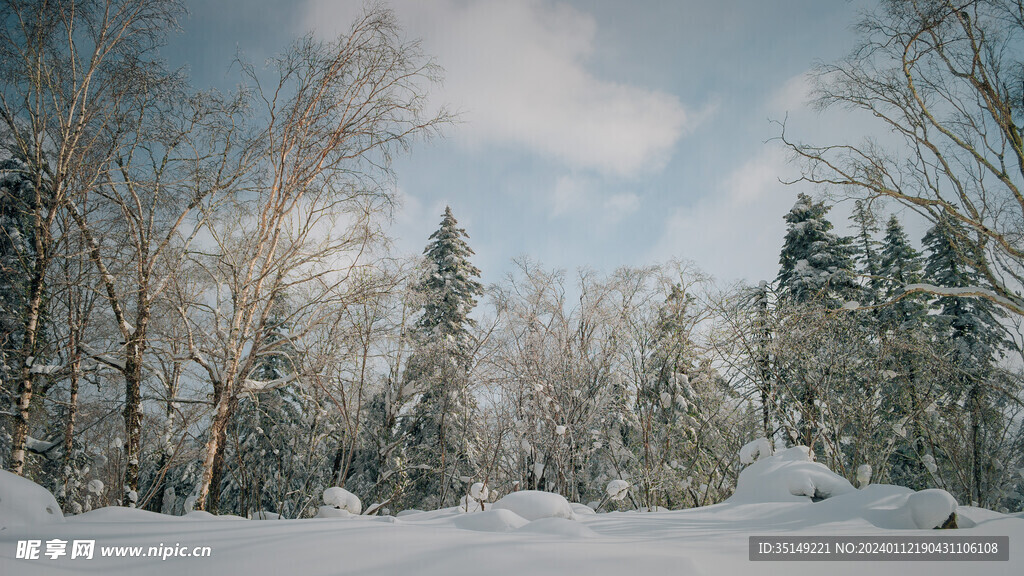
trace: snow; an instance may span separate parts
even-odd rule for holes
[[[859,466],[857,470],[856,477],[859,487],[863,488],[865,486],[869,484],[873,472],[872,467],[868,464],[864,464]]]
[[[920,529],[931,529],[939,527],[956,511],[958,504],[954,497],[944,490],[938,489],[929,489],[910,494],[905,505],[916,527]]]
[[[520,533],[554,535],[573,539],[578,538],[594,538],[599,537],[597,533],[583,525],[568,519],[557,517],[550,517],[535,520],[526,524],[516,531]]]
[[[108,507],[65,519],[44,510],[57,504],[45,489],[9,473],[0,471],[0,574],[36,575],[90,573],[117,576],[135,575],[222,574],[384,575],[389,574],[520,576],[526,574],[585,574],[589,576],[620,576],[627,574],[719,575],[860,576],[866,571],[876,576],[925,574],[986,576],[1024,573],[1024,561],[1014,547],[1008,562],[829,562],[749,562],[749,536],[843,536],[936,535],[922,528],[947,517],[951,506],[956,510],[960,530],[940,533],[944,536],[1010,536],[1011,547],[1024,540],[1024,515],[1009,515],[957,504],[941,490],[918,491],[876,483],[813,503],[806,495],[785,500],[738,498],[709,507],[653,513],[621,512],[586,514],[579,504],[564,506],[576,512],[571,520],[551,513],[565,510],[560,495],[526,491],[511,493],[483,512],[460,513],[454,508],[429,511],[406,511],[397,518],[357,516],[333,506],[323,506],[341,520],[291,519],[269,522],[195,512],[181,518],[130,508]],[[822,476],[806,450],[785,450],[747,466],[737,491],[750,493],[749,481],[764,481],[787,489],[789,474]],[[97,554],[90,560],[63,558],[15,559],[17,543],[28,539],[95,540]],[[103,546],[210,546],[211,557],[128,558],[99,556]],[[532,519],[522,512],[532,509],[548,513]],[[13,511],[12,502],[25,509]]]
[[[55,459],[56,453],[50,451],[61,443],[58,441],[43,441],[30,436],[26,437],[26,449],[37,454],[45,454],[48,459]]]
[[[4,470],[0,470],[0,534],[12,527],[26,525],[44,525],[64,522],[64,518],[59,505],[53,495],[40,486],[26,479]],[[0,569],[0,573],[13,573]]]
[[[352,514],[359,515],[362,511],[362,507],[360,499],[352,493],[340,487],[331,487],[323,491],[323,500],[325,505],[346,511]]]
[[[459,511],[466,513],[477,512],[483,509],[479,500],[475,499],[468,495],[464,495],[460,500]]]
[[[102,493],[104,489],[104,484],[101,480],[93,479],[88,482],[87,487],[88,491],[93,494],[98,495]]]
[[[594,508],[585,504],[577,503],[571,503],[570,506],[574,514],[578,516],[581,515],[592,515],[597,513]]]
[[[263,510],[261,510],[256,512],[252,515],[252,519],[257,520],[272,520],[285,519],[280,515],[274,512]]]
[[[768,439],[761,437],[744,445],[740,451],[740,462],[745,465],[750,464],[761,458],[771,456],[774,452],[772,444]]]
[[[845,478],[835,474],[821,463],[813,462],[806,447],[798,446],[780,452],[767,458],[762,458],[751,464],[740,473],[735,492],[728,502],[805,502],[814,499],[824,499],[856,490]]]
[[[542,518],[555,518],[574,519],[575,516],[568,501],[560,495],[553,493],[531,490],[525,490],[508,494],[493,504],[491,508],[497,510],[509,510],[530,521]]]
[[[620,501],[627,497],[630,486],[629,482],[621,479],[614,479],[609,482],[606,487],[606,493],[611,500]]]
[[[504,509],[494,509],[465,515],[454,519],[453,524],[459,529],[483,532],[506,532],[520,528],[530,523],[529,521],[510,510]]]
[[[323,505],[318,508],[318,512],[315,518],[346,518],[352,515],[348,510],[338,508],[328,505]]]
[[[489,491],[487,487],[482,482],[477,482],[472,485],[470,489],[470,496],[475,499],[480,500],[486,500],[489,495]]]

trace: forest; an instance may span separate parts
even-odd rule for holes
[[[444,71],[403,30],[391,9],[369,4],[345,34],[329,41],[308,34],[262,66],[238,58],[234,93],[201,89],[158,55],[184,8],[178,0],[4,1],[0,39],[0,467],[47,487],[68,515],[116,504],[178,515],[195,510],[246,517],[265,510],[290,518],[314,517],[325,489],[340,486],[367,502],[367,515],[474,505],[520,490],[545,490],[601,510],[702,507],[731,496],[752,440],[776,448],[809,446],[818,460],[857,486],[873,483],[946,490],[960,502],[1011,513],[1024,507],[1024,193],[1022,3],[1009,0],[883,2],[880,14],[862,23],[863,44],[849,58],[819,67],[814,102],[822,108],[854,108],[882,120],[887,140],[806,144],[780,124],[775,144],[787,149],[817,194],[796,193],[786,221],[777,277],[725,285],[684,259],[604,270],[557,270],[523,255],[502,281],[484,286],[457,205],[446,209],[418,257],[397,253],[387,233],[397,199],[393,157],[458,128],[458,114],[427,104]],[[831,222],[828,213],[838,201],[854,207],[849,221]],[[609,498],[605,487],[615,479],[631,486],[622,500]]]

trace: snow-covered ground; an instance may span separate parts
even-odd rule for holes
[[[595,514],[552,494],[519,492],[468,514],[456,508],[391,516],[346,515],[304,520],[250,520],[197,513],[181,518],[124,508],[105,508],[62,519],[47,491],[10,473],[0,472],[0,574],[291,574],[314,575],[390,574],[454,575],[459,574],[527,575],[542,574],[608,576],[659,574],[740,574],[833,575],[1024,574],[1024,514],[1008,515],[957,505],[942,490],[915,492],[895,486],[871,485],[859,490],[806,457],[806,450],[792,449],[757,460],[743,471],[736,494],[728,502],[703,508],[651,513],[625,512]],[[1009,536],[1010,561],[932,562],[803,561],[753,562],[747,559],[749,536],[830,536]],[[141,547],[143,556],[156,546],[163,553],[209,546],[209,557],[103,557],[101,550],[113,547]],[[95,540],[93,559],[70,558],[74,540]],[[918,527],[944,522],[951,508],[956,510],[960,529],[939,532]],[[40,540],[38,559],[19,558],[19,541]],[[67,541],[66,552],[53,560],[46,555],[48,541]],[[338,500],[336,490],[326,498]]]

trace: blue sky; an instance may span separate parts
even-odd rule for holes
[[[461,121],[441,138],[419,145],[395,163],[401,206],[391,231],[400,252],[419,253],[447,203],[467,231],[485,282],[500,281],[514,257],[526,255],[547,266],[572,270],[581,266],[607,271],[622,265],[643,265],[680,257],[724,281],[773,279],[784,232],[783,217],[800,191],[816,191],[777,182],[796,171],[778,145],[764,142],[779,134],[769,120],[789,117],[788,132],[808,141],[831,141],[855,130],[853,121],[840,115],[820,116],[806,108],[807,74],[816,61],[831,61],[847,53],[856,40],[854,26],[866,2],[756,0],[619,2],[613,1],[396,0],[390,3],[410,38],[422,38],[423,47],[446,71],[446,81],[432,98],[462,112]],[[290,2],[230,0],[225,2],[189,2],[190,15],[166,51],[172,64],[187,65],[196,86],[231,87],[234,76],[228,67],[237,49],[258,64],[307,30],[328,38],[346,29],[363,3],[322,0]],[[845,209],[839,208],[832,219],[843,231]]]

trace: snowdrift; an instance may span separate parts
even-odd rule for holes
[[[941,527],[950,521],[958,506],[954,497],[944,490],[932,489],[916,492],[907,488],[889,485],[870,485],[860,490],[822,464],[812,461],[807,447],[797,446],[764,458],[765,451],[754,452],[754,461],[740,473],[735,493],[725,503],[731,505],[778,503],[811,503],[813,507],[801,509],[796,513],[808,520],[817,518],[842,519],[864,519],[876,527],[893,530],[910,529],[931,529]]]
[[[43,525],[63,522],[64,518],[59,505],[51,493],[42,487],[29,480],[0,469],[0,531],[6,530],[10,527],[29,525]]]
[[[476,512],[460,512],[457,507],[431,511],[405,511],[397,517],[357,515],[340,506],[354,505],[345,495],[333,490],[325,500],[333,518],[263,521],[199,513],[176,517],[127,508],[104,508],[64,519],[48,491],[20,477],[0,471],[0,574],[36,575],[89,573],[117,575],[248,574],[296,573],[312,576],[402,574],[520,576],[524,574],[586,574],[590,576],[621,576],[625,574],[775,574],[789,576],[820,576],[823,565],[817,562],[770,562],[751,564],[748,560],[748,538],[754,535],[884,535],[931,528],[944,522],[955,509],[961,529],[952,533],[969,536],[1008,535],[1012,544],[1024,540],[1024,518],[976,508],[958,507],[950,495],[940,490],[914,491],[896,486],[870,485],[859,491],[821,465],[810,461],[805,450],[788,450],[770,456],[761,451],[742,474],[735,495],[723,504],[678,511],[598,513],[555,494],[533,491],[514,492]],[[828,563],[829,576],[860,575],[867,568],[878,575],[959,574],[966,568],[975,576],[1024,573],[1024,560],[1012,549],[1010,562],[944,563]],[[95,540],[98,554],[90,560],[16,558],[19,541]],[[164,545],[177,547],[210,546],[210,557],[121,557],[99,555],[101,547],[137,547],[141,550]],[[254,517],[273,518],[277,514],[266,510]]]

